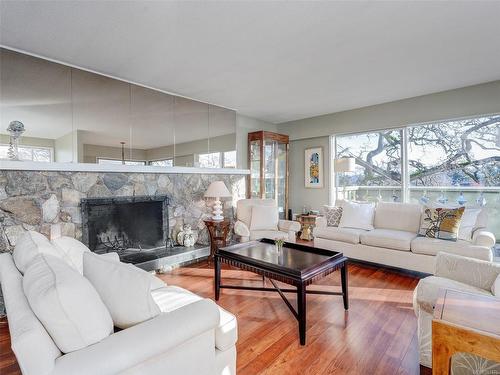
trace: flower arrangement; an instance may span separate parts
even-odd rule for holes
[[[275,240],[275,245],[279,253],[281,251],[285,242],[283,239],[280,238]]]

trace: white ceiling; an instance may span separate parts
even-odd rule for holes
[[[426,2],[422,1],[384,2],[365,1],[341,2],[232,2],[62,1],[2,1],[0,7],[0,44],[163,90],[234,109],[244,114],[276,123],[411,97],[500,79],[500,1]]]

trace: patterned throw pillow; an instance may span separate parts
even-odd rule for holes
[[[342,216],[342,207],[332,206],[324,206],[324,214],[327,221],[327,226],[338,227],[340,220]]]
[[[464,212],[464,207],[456,208],[426,207],[422,215],[419,233],[419,236],[422,236],[444,240],[457,241],[458,232],[462,216]]]

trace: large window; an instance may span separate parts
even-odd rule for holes
[[[412,127],[408,127],[408,154],[410,181],[412,186],[500,186],[500,116],[486,116],[465,120],[441,122]]]
[[[338,198],[365,200],[402,201],[426,204],[438,203],[452,205],[485,206],[489,208],[489,227],[500,239],[500,115],[487,115],[468,119],[438,122],[412,126],[396,130],[383,130],[375,132],[335,136],[335,158],[350,157],[355,158],[356,166],[354,173],[336,174],[338,190],[336,192]]]
[[[29,161],[46,162],[53,162],[53,149],[49,147],[24,146],[18,146],[18,152],[19,160]],[[9,145],[3,143],[0,147],[0,159],[9,159],[8,153]]]

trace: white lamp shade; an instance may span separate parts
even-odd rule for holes
[[[230,197],[232,196],[223,181],[213,181],[209,186],[204,196],[208,198],[213,198]]]
[[[355,170],[355,158],[338,158],[340,159],[335,159],[334,164],[334,170],[336,173],[341,172],[354,172]]]

